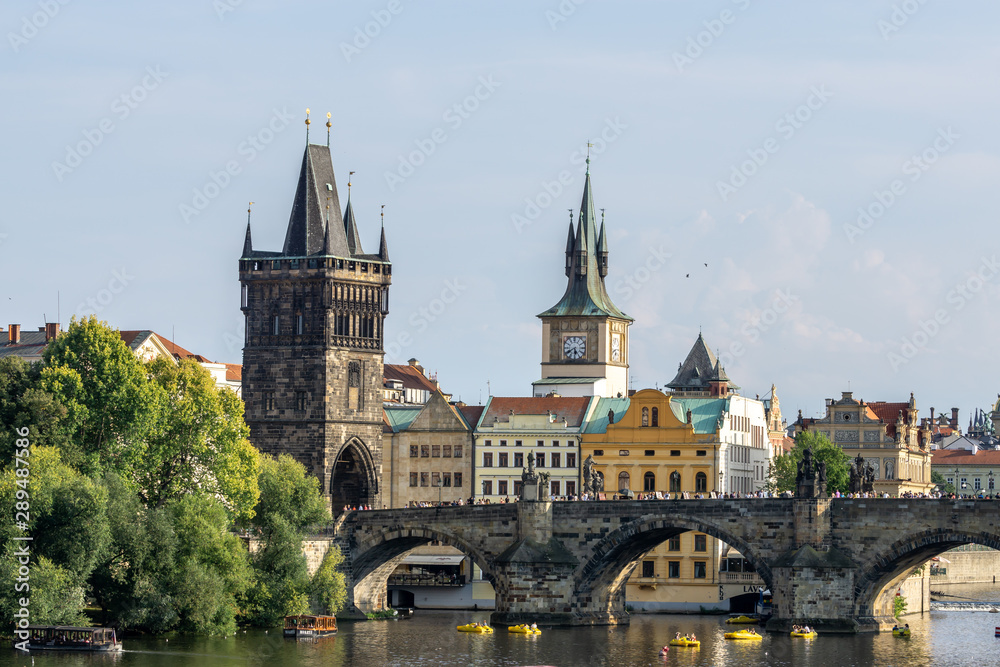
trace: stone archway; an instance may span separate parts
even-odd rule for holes
[[[370,454],[364,444],[353,438],[341,448],[333,466],[329,492],[334,515],[341,513],[345,506],[354,507],[361,505],[370,505],[377,508],[378,486]]]

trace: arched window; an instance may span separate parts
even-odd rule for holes
[[[678,471],[674,471],[670,474],[669,483],[669,492],[681,492],[681,476]]]
[[[644,487],[644,492],[650,492],[655,491],[655,474],[652,472],[646,472],[643,477]]]
[[[628,472],[623,471],[619,474],[618,479],[618,490],[624,490],[629,489],[630,477]]]
[[[658,408],[653,406],[652,411],[652,420],[651,424],[654,428],[658,426]]]
[[[649,426],[649,410],[646,406],[642,408],[641,425],[643,428]]]
[[[695,492],[707,492],[707,475],[703,472],[697,472],[695,479]]]

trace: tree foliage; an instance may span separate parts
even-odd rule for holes
[[[343,608],[347,600],[346,579],[343,572],[339,569],[345,558],[337,545],[332,545],[325,557],[320,567],[313,576],[311,584],[312,601],[320,614],[336,614]]]
[[[955,492],[954,484],[948,483],[944,475],[937,471],[932,471],[931,476],[931,482],[939,486],[944,494],[950,494]]]
[[[814,465],[822,461],[826,462],[827,487],[828,494],[836,491],[847,492],[849,487],[849,478],[850,458],[840,447],[821,434],[810,431],[802,431],[797,435],[795,444],[791,451],[773,459],[768,474],[768,481],[764,488],[773,493],[780,493],[786,491],[794,491],[798,464],[802,459],[806,448],[811,449]]]

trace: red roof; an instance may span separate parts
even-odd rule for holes
[[[475,428],[486,406],[479,405],[473,406],[469,405],[465,405],[458,408],[468,424],[472,427]]]
[[[385,364],[383,375],[385,380],[396,380],[403,383],[404,388],[411,389],[420,389],[432,392],[437,390],[435,384],[425,377],[422,372],[413,366],[407,365],[401,365]]]
[[[484,425],[490,425],[496,417],[502,422],[508,421],[511,413],[519,415],[542,415],[554,412],[557,420],[566,419],[568,426],[573,427],[579,427],[583,422],[591,397],[492,397],[482,421]]]
[[[906,412],[909,408],[909,402],[870,402],[865,405],[876,415],[879,420],[886,424],[886,435],[892,438],[896,438],[896,423],[901,412],[903,413],[904,423],[908,423],[908,416]]]
[[[242,364],[234,364],[226,363],[226,380],[232,382],[242,382]]]
[[[940,449],[932,451],[931,466],[946,466],[950,465],[963,466],[975,465],[994,466],[1000,468],[1000,450],[983,450],[975,454],[963,449]]]

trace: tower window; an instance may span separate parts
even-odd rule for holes
[[[297,392],[296,397],[296,411],[306,411],[306,404],[307,400],[306,396],[306,392]]]
[[[628,472],[622,471],[618,477],[618,490],[625,490],[629,489],[630,477]]]
[[[298,335],[302,335],[304,331],[304,318],[301,313],[297,315],[296,326],[296,332]]]
[[[652,421],[651,425],[654,427],[658,427],[658,408],[653,406],[652,411]]]
[[[272,335],[280,335],[280,318],[277,314],[273,318],[273,322]]]
[[[263,401],[265,411],[270,411],[274,409],[274,396],[273,392],[263,392]]]
[[[695,491],[698,492],[702,492],[702,493],[707,491],[707,475],[703,472],[697,472],[695,479]]]
[[[655,491],[655,474],[652,472],[646,472],[643,479],[644,485],[644,491],[648,492]]]
[[[649,427],[649,409],[643,406],[641,414],[641,427]]]

